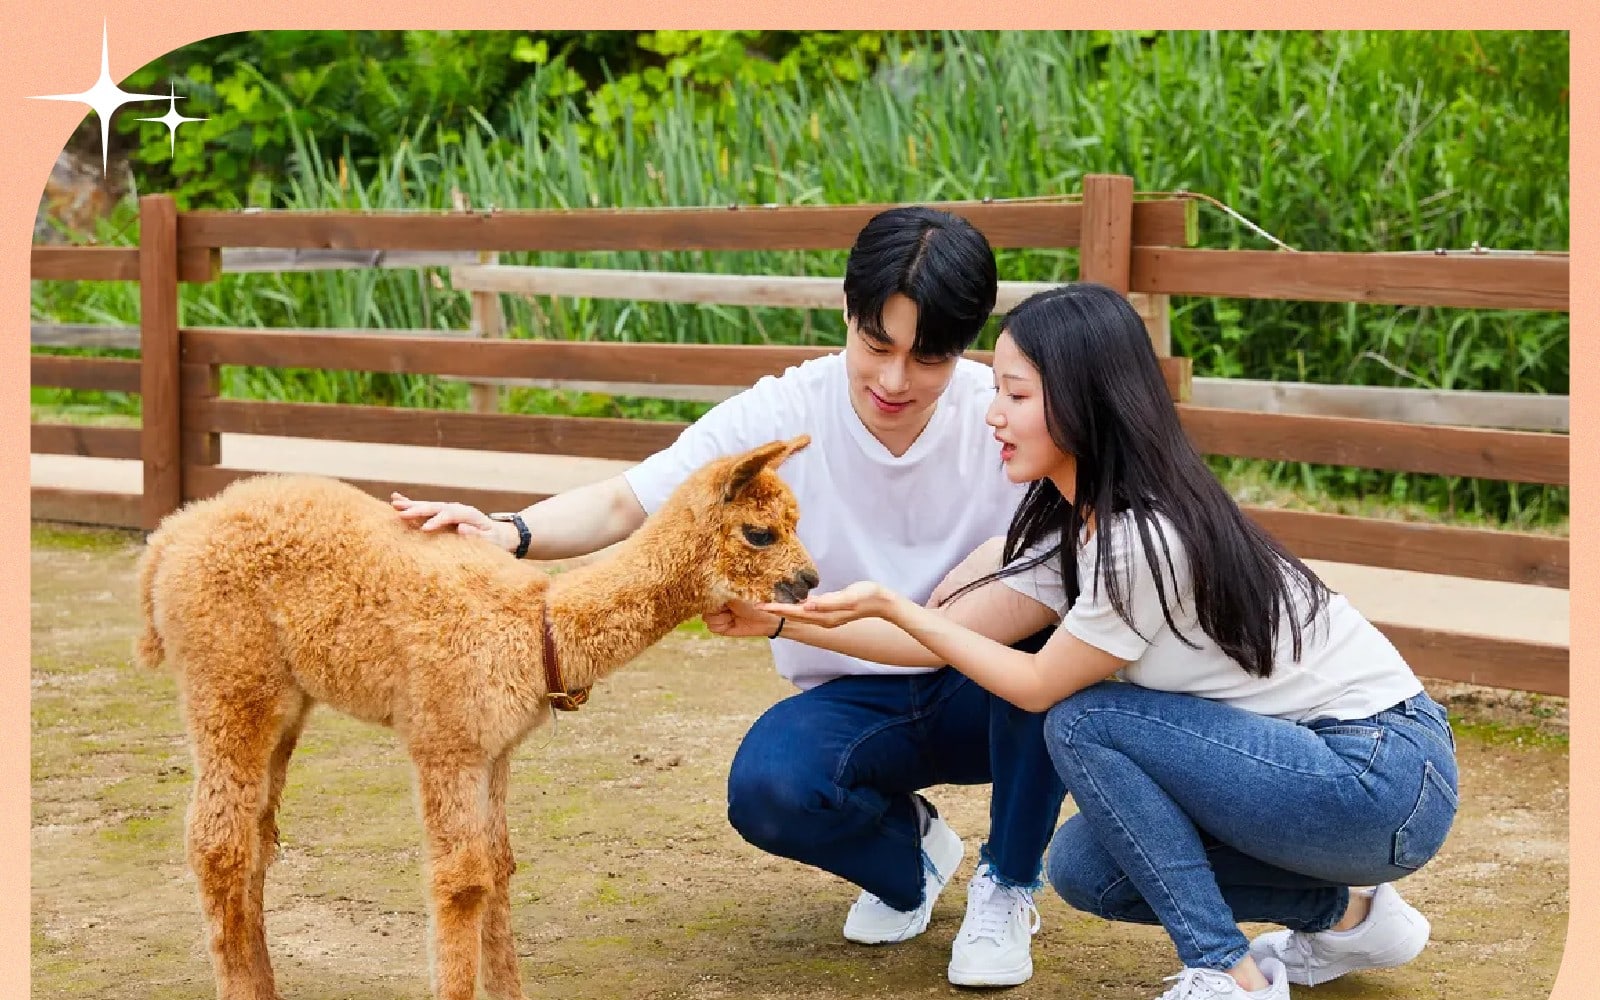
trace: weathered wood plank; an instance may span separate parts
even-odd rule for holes
[[[1518,482],[1565,485],[1569,482],[1569,438],[1565,435],[1477,428],[1439,427],[1350,418],[1211,409],[1189,405],[1179,407],[1183,425],[1198,449],[1207,454],[1339,465]]]
[[[137,494],[77,490],[34,486],[31,490],[30,518],[36,520],[124,528],[139,528],[141,524],[141,496]]]
[[[1420,677],[1431,678],[1563,696],[1570,695],[1570,649],[1565,646],[1375,622]]]
[[[186,427],[214,432],[440,447],[487,451],[570,455],[618,460],[640,460],[671,444],[687,424],[623,419],[471,413],[388,407],[188,399],[182,414]]]
[[[36,245],[31,248],[30,275],[31,280],[103,280],[140,281],[140,247],[97,247]],[[177,276],[180,282],[204,282],[212,280],[218,272],[218,259],[215,252],[203,247],[178,250]]]
[[[1443,575],[1563,588],[1570,586],[1570,547],[1568,539],[1516,532],[1466,528],[1305,511],[1291,511],[1246,504],[1244,512],[1301,558],[1333,561]]]
[[[850,247],[865,222],[891,205],[738,207],[731,208],[530,210],[459,213],[390,212],[365,214],[275,211],[248,213],[202,211],[184,213],[178,222],[181,246],[504,251],[732,251],[842,249]],[[1076,246],[1080,238],[1083,206],[1074,202],[944,202],[930,205],[962,215],[979,228],[995,248]],[[1179,199],[1141,201],[1134,205],[1132,238],[1137,245],[1182,246],[1189,240],[1189,203]]]
[[[136,393],[141,391],[141,364],[140,360],[62,356],[32,355],[30,359],[31,385],[71,389],[113,391]]]
[[[343,479],[376,498],[387,501],[391,492],[400,492],[413,498],[444,498],[469,504],[487,512],[518,510],[546,498],[547,495],[429,484],[406,481],[379,481],[359,479]],[[274,473],[214,466],[195,466],[184,469],[185,501],[201,499],[215,494],[232,482],[254,476]]]
[[[57,454],[101,458],[138,460],[140,456],[140,428],[105,427],[55,423],[35,423],[30,425],[30,452],[36,454]]]
[[[142,432],[140,438],[143,469],[143,528],[154,529],[161,519],[181,505],[180,357],[176,225],[176,203],[170,195],[151,195],[140,198],[140,229],[139,270],[141,314],[141,357],[139,362]]]
[[[1137,247],[1132,250],[1131,287],[1137,291],[1176,295],[1535,310],[1569,311],[1569,262],[1566,255],[1493,256],[1423,255],[1404,253],[1336,253]]]

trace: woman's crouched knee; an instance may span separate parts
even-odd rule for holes
[[[1068,905],[1077,910],[1114,921],[1141,923],[1156,923],[1155,915],[1133,885],[1092,840],[1092,836],[1079,818],[1073,818],[1058,830],[1049,848],[1046,863],[1046,876],[1052,887]]]

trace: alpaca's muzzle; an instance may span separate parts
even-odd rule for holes
[[[807,568],[791,577],[781,581],[774,587],[776,600],[783,603],[797,604],[804,601],[809,594],[819,583],[819,576],[813,569]]]

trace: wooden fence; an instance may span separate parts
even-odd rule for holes
[[[33,488],[34,517],[149,528],[166,512],[254,472],[219,466],[218,434],[254,434],[636,460],[671,442],[684,426],[676,423],[343,405],[254,402],[219,398],[217,372],[221,364],[433,374],[469,380],[623,384],[634,388],[741,386],[833,348],[689,345],[475,338],[421,331],[299,330],[180,327],[177,283],[215,278],[224,248],[273,248],[354,256],[392,252],[844,249],[880,206],[354,214],[177,212],[170,197],[141,198],[141,245],[136,248],[34,248],[33,278],[141,281],[140,360],[33,356],[34,385],[139,392],[144,403],[141,429],[33,424],[32,452],[141,460],[145,475],[139,495]],[[1445,426],[1312,413],[1274,413],[1194,405],[1189,360],[1169,356],[1162,324],[1167,294],[1566,311],[1569,279],[1567,255],[1488,256],[1220,251],[1192,249],[1193,201],[1136,199],[1128,177],[1090,176],[1079,202],[944,203],[980,227],[995,247],[1078,247],[1081,277],[1118,288],[1142,307],[1187,430],[1204,453],[1559,485],[1569,483],[1566,434],[1470,426]],[[1567,588],[1569,542],[1546,536],[1247,506],[1250,515],[1304,558]],[[1509,640],[1378,622],[1422,675],[1563,695],[1568,689],[1568,650],[1564,645]],[[748,291],[699,276],[613,275],[598,285],[546,292],[720,302]],[[525,280],[499,265],[460,264],[454,274],[475,297],[529,291],[493,283]],[[451,488],[451,495],[489,510],[521,508],[539,497],[505,491]],[[813,279],[762,279],[807,308],[832,289]],[[373,495],[428,491],[426,483],[356,480]],[[475,309],[478,332],[494,333],[492,317]]]

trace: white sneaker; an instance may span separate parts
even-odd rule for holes
[[[964,854],[964,844],[950,826],[919,798],[918,814],[926,819],[926,829],[922,838],[922,858],[925,876],[922,905],[910,911],[897,910],[864,889],[849,911],[844,927],[844,935],[848,940],[865,944],[883,944],[909,940],[926,930],[937,897],[959,865]]]
[[[1167,977],[1167,981],[1175,981],[1175,985],[1162,994],[1158,1000],[1289,1000],[1289,980],[1283,965],[1273,958],[1258,960],[1258,966],[1270,985],[1255,991],[1247,991],[1225,972],[1211,969],[1187,968],[1175,976]]]
[[[1030,891],[1002,885],[994,880],[988,864],[981,864],[969,884],[965,919],[955,939],[948,969],[948,981],[957,986],[1013,986],[1027,982],[1033,971],[1030,950],[1031,938],[1039,929],[1040,919]]]
[[[1423,915],[1402,899],[1391,884],[1382,884],[1373,891],[1370,912],[1362,923],[1346,931],[1303,932],[1282,930],[1259,935],[1251,944],[1250,951],[1259,963],[1268,958],[1280,960],[1286,967],[1289,981],[1298,985],[1314,985],[1327,982],[1351,972],[1395,967],[1409,962],[1420,954],[1429,939],[1431,925]]]

